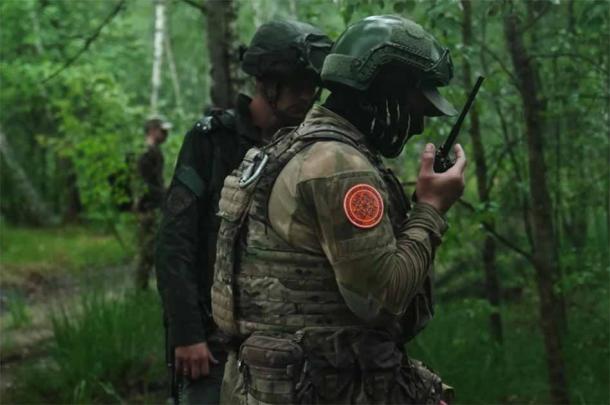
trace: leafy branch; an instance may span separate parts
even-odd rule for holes
[[[125,0],[120,0],[115,6],[111,12],[102,22],[89,37],[86,38],[83,47],[75,54],[71,57],[59,68],[51,74],[42,80],[43,85],[57,76],[69,67],[83,54],[88,50],[91,45],[99,36],[103,28],[111,22],[116,15],[121,11],[125,4]]]
[[[206,8],[204,4],[202,3],[198,3],[194,0],[180,0],[184,3],[199,10],[200,12],[205,13],[206,13]]]
[[[522,256],[528,260],[528,261],[533,263],[533,258],[532,254],[524,250],[515,244],[511,242],[508,238],[500,234],[488,224],[484,221],[480,221],[482,227],[499,241],[503,244],[509,248]],[[473,212],[477,211],[473,204],[463,199],[459,199],[458,202],[469,210]]]

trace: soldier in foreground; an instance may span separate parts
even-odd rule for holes
[[[218,333],[211,318],[210,293],[214,267],[216,239],[219,225],[217,210],[224,179],[240,162],[250,147],[264,145],[278,129],[299,124],[315,100],[322,63],[332,44],[326,35],[311,25],[294,21],[274,21],[263,25],[258,29],[242,59],[241,69],[256,80],[256,90],[252,99],[240,93],[235,110],[216,110],[196,123],[186,136],[180,152],[171,186],[166,202],[157,245],[157,278],[166,318],[169,348],[176,373],[183,379],[181,398],[185,403],[218,403],[220,388],[226,356],[225,339]]]
[[[453,73],[449,52],[415,22],[396,16],[372,16],[350,25],[337,41],[322,67],[322,81],[332,91],[323,107],[314,107],[300,127],[262,149],[251,149],[238,169],[225,180],[220,207],[221,223],[212,296],[213,315],[219,327],[241,342],[239,350],[229,352],[220,402],[229,404],[344,403],[398,403],[437,404],[444,400],[441,379],[421,363],[408,358],[403,352],[404,343],[421,331],[433,315],[431,276],[433,259],[447,227],[444,215],[463,192],[464,184],[465,154],[459,145],[455,147],[456,164],[443,174],[433,172],[435,149],[431,143],[424,148],[416,188],[417,201],[412,207],[397,178],[383,164],[381,157],[397,157],[410,137],[423,131],[425,116],[453,115],[457,111],[439,94],[437,87],[448,85]]]
[[[164,185],[163,176],[164,160],[160,145],[164,143],[172,124],[158,117],[153,117],[146,121],[144,128],[146,139],[146,151],[137,159],[137,168],[138,176],[143,183],[145,189],[144,193],[137,202],[136,209],[139,224],[137,233],[139,250],[136,268],[135,281],[136,288],[146,289],[154,266],[154,243],[158,222],[158,211],[161,206],[164,193]]]

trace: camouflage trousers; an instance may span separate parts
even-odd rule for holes
[[[154,266],[155,242],[158,225],[158,215],[157,210],[138,212],[138,223],[137,238],[138,248],[136,269],[135,276],[135,287],[141,289],[145,289],[148,287],[149,279],[153,271]]]
[[[286,339],[255,333],[243,343],[239,352],[229,352],[221,390],[221,403],[245,405],[290,404],[436,404],[451,400],[439,376],[422,363],[408,358],[397,345],[380,332],[374,331],[364,333],[340,329],[335,332],[307,335],[297,344],[303,350],[295,349],[295,338],[289,335]]]

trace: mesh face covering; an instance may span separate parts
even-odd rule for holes
[[[359,92],[360,105],[369,112],[371,119],[367,133],[370,142],[384,157],[395,158],[400,154],[410,136],[421,131],[418,124],[421,120],[417,115],[417,106],[411,105],[413,99],[412,94],[416,92],[420,77],[419,73],[412,70],[398,63],[392,63],[383,67],[367,91]]]
[[[387,97],[386,99],[376,103],[371,104],[373,118],[371,122],[369,137],[372,143],[379,151],[384,156],[390,158],[397,157],[401,152],[405,144],[409,137],[409,132],[411,124],[411,114],[406,101],[393,97]]]
[[[420,110],[411,106],[408,101],[410,92],[407,87],[398,86],[398,91],[393,91],[391,95],[381,95],[379,91],[375,94],[366,93],[343,87],[337,87],[333,89],[330,95],[325,101],[324,106],[344,117],[359,129],[366,137],[370,145],[385,157],[393,158],[399,155],[408,139],[413,135],[419,133],[423,130],[423,116]]]

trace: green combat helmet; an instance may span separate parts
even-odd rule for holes
[[[332,46],[332,41],[322,31],[311,25],[296,21],[277,20],[262,24],[254,35],[250,45],[243,54],[241,66],[243,71],[252,76],[258,77],[285,72],[304,70],[319,76],[325,58]]]
[[[337,39],[331,52],[325,61],[321,74],[322,81],[327,84],[337,83],[359,91],[368,91],[382,67],[393,63],[403,66],[417,76],[418,87],[436,109],[426,114],[432,116],[443,115],[454,115],[458,112],[449,102],[442,97],[436,88],[448,85],[453,75],[453,64],[448,49],[441,46],[432,35],[428,33],[418,24],[406,18],[389,15],[368,17],[353,24]]]

